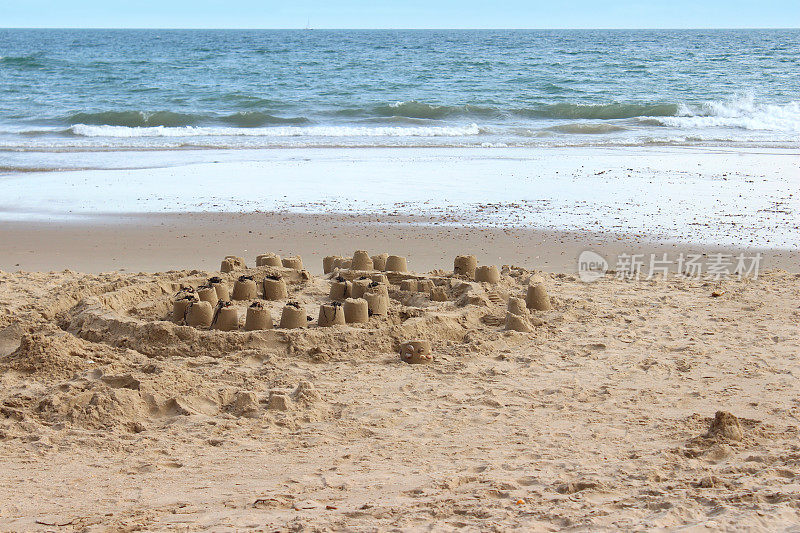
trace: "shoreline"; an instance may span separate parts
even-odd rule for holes
[[[65,269],[93,273],[118,270],[151,272],[192,268],[217,270],[224,255],[240,255],[250,263],[257,254],[271,251],[283,255],[300,254],[311,273],[320,273],[323,256],[350,253],[358,248],[377,253],[383,251],[407,256],[410,268],[423,272],[452,266],[452,258],[463,253],[474,253],[482,264],[509,264],[551,272],[576,272],[578,255],[587,249],[599,253],[614,265],[613,257],[623,253],[667,254],[671,260],[680,254],[764,254],[761,269],[783,269],[792,272],[800,272],[800,250],[773,248],[744,248],[657,242],[643,235],[508,228],[448,226],[418,224],[424,217],[401,217],[391,222],[383,215],[303,214],[276,212],[272,213],[153,213],[61,222],[7,221],[0,224],[0,240],[7,250],[0,258],[0,271],[53,271]]]

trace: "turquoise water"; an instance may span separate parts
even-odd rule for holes
[[[109,149],[232,148],[299,146],[500,146],[603,145],[796,146],[800,135],[800,30],[480,31],[362,31],[0,30],[0,166],[3,152],[71,151]]]

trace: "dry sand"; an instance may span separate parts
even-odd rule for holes
[[[609,275],[590,285],[571,276],[504,267],[498,285],[467,283],[440,271],[427,275],[448,292],[448,302],[432,302],[425,294],[403,292],[392,284],[390,314],[362,325],[253,332],[202,331],[168,322],[171,297],[181,285],[197,285],[217,271],[174,271],[154,274],[115,272],[105,274],[0,272],[0,530],[180,530],[256,528],[266,530],[436,530],[677,529],[790,529],[800,527],[800,455],[799,434],[800,275],[780,270],[765,272],[757,279],[715,281],[674,276],[655,281],[623,281]],[[531,278],[543,280],[552,298],[553,310],[531,313],[532,333],[505,332],[506,299],[523,295]],[[328,279],[280,270],[291,282],[289,292],[315,318],[319,304],[328,301]],[[431,340],[435,362],[427,365],[405,365],[396,354],[399,344],[414,337]],[[321,261],[307,257],[305,262],[318,271]],[[275,316],[282,302],[266,303]],[[262,277],[269,268],[246,271]],[[229,283],[244,272],[223,275]],[[438,265],[452,268],[452,256]],[[192,264],[191,255],[175,262]]]

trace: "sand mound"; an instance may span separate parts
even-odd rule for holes
[[[83,341],[68,333],[50,327],[48,331],[26,334],[22,335],[19,346],[14,352],[0,360],[0,369],[30,375],[36,375],[46,379],[53,379],[70,377],[77,372],[84,371],[92,367],[96,362],[111,362],[106,356],[106,350],[94,346],[90,343]]]
[[[710,438],[721,438],[736,441],[741,441],[743,437],[742,428],[738,418],[734,415],[725,411],[717,411],[713,420],[710,425],[706,436]]]

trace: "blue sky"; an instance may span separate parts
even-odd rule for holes
[[[285,0],[281,1],[229,0],[0,0],[0,27],[131,27],[154,28],[296,28],[305,26],[308,19],[313,28],[717,28],[740,27],[800,27],[800,0],[546,0],[514,0],[494,2],[490,0],[411,0],[392,2],[361,0]]]

